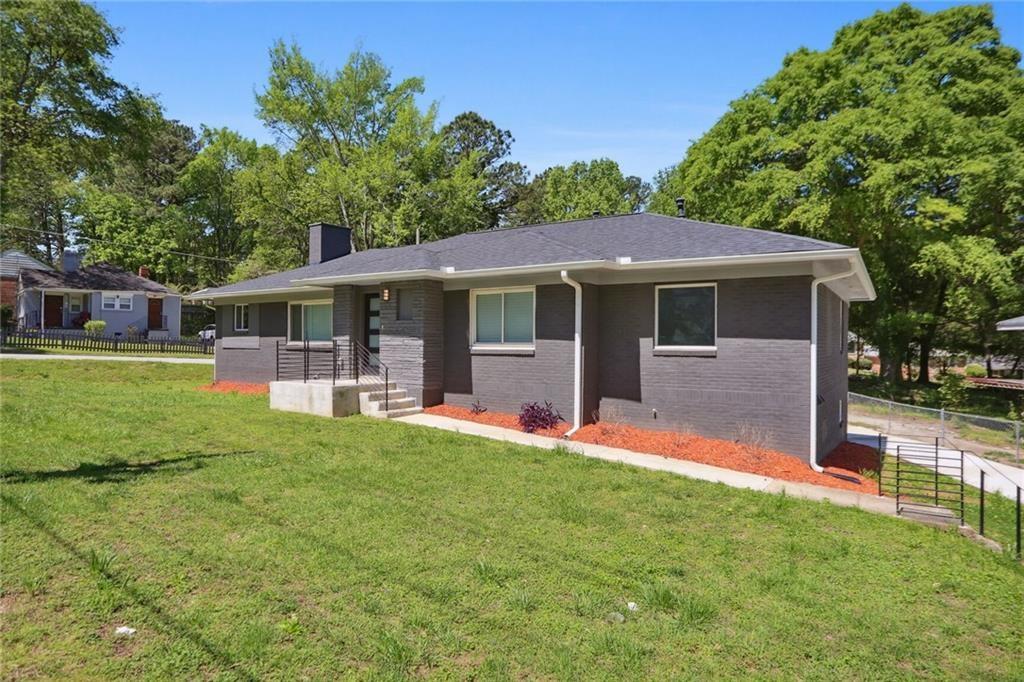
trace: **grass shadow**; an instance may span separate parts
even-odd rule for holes
[[[206,453],[194,452],[171,458],[141,462],[114,461],[105,463],[83,462],[73,469],[30,471],[14,470],[0,473],[0,483],[6,484],[27,483],[37,483],[65,479],[81,479],[90,483],[123,482],[137,477],[169,470],[194,470],[202,467],[205,460],[233,456],[255,454],[252,450],[215,453]]]

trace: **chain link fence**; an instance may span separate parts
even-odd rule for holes
[[[940,408],[931,408],[901,403],[850,392],[848,396],[849,421],[851,425],[865,426],[882,432],[930,439],[940,438],[960,449],[969,450],[992,459],[1020,465],[1022,454],[1022,433],[1024,429],[1022,422],[956,412]]]

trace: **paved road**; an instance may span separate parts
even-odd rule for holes
[[[0,353],[0,359],[27,360],[82,360],[105,361],[148,362],[155,362],[175,364],[189,364],[214,365],[214,359],[199,358],[157,357],[134,356],[92,355],[60,354],[40,354]]]
[[[980,487],[980,472],[984,468],[986,492],[995,491],[1011,499],[1016,499],[1016,490],[1018,486],[1024,488],[1024,469],[997,462],[969,453],[965,453],[964,464],[964,482],[975,487]],[[921,446],[921,450],[915,453],[901,449],[901,457],[906,461],[935,470],[934,451],[934,442],[916,441],[903,437],[894,437],[885,441],[886,453],[895,455],[897,444],[916,444]],[[878,433],[864,428],[850,427],[848,432],[850,441],[865,444],[874,448],[878,448]],[[944,457],[959,458],[959,450],[940,447],[939,452],[940,461],[939,472],[952,474]]]

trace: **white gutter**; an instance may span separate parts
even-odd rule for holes
[[[568,271],[563,270],[559,273],[562,281],[571,286],[575,292],[574,346],[573,427],[564,435],[567,439],[582,426],[582,393],[581,389],[582,379],[582,286],[576,281],[569,277]]]
[[[810,345],[810,409],[809,464],[814,471],[821,473],[825,470],[817,462],[817,421],[818,405],[817,401],[818,357],[818,285],[847,277],[856,274],[856,268],[852,262],[849,269],[843,272],[816,278],[811,282],[811,322]]]

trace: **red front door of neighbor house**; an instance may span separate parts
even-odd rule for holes
[[[47,328],[54,328],[63,326],[63,295],[44,295],[44,326]]]
[[[153,330],[165,328],[162,321],[162,298],[150,298],[148,301],[148,329]]]

